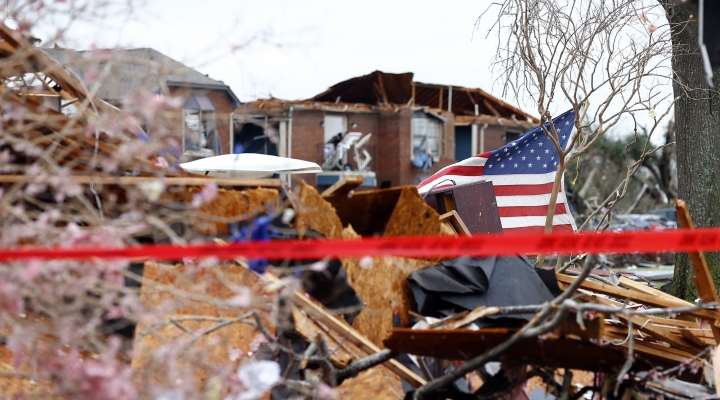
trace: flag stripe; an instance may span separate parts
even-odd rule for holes
[[[554,182],[548,182],[548,183],[533,185],[498,185],[494,186],[495,195],[499,196],[533,195],[542,194],[551,192],[554,184]]]
[[[545,226],[546,216],[531,216],[509,217],[505,217],[501,218],[503,229],[508,228],[515,228],[525,226]],[[572,219],[571,215],[565,214],[553,216],[553,225],[557,225],[570,224]]]
[[[506,207],[525,206],[540,206],[549,204],[551,194],[547,194],[518,196],[496,196],[498,208]],[[564,193],[558,193],[557,203],[565,203],[565,198]]]
[[[507,228],[503,227],[503,233],[511,234],[518,233],[544,233],[544,226],[527,226],[525,227],[511,228]],[[561,225],[555,225],[551,228],[553,233],[569,232],[573,232],[576,230],[574,225],[566,224]]]
[[[543,216],[547,215],[549,204],[544,206],[527,206],[509,207],[505,207],[499,208],[500,217],[508,217],[531,216]],[[564,204],[558,203],[555,207],[555,213],[559,215],[560,214],[565,214],[567,211]]]

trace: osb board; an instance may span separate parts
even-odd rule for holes
[[[47,381],[41,380],[37,382],[33,382],[30,378],[5,376],[0,376],[0,398],[45,398],[50,397],[52,390]],[[13,353],[3,345],[0,345],[0,375],[8,375],[17,372],[13,366]]]
[[[295,227],[298,231],[300,238],[304,236],[307,229],[311,229],[323,235],[328,238],[337,238],[341,236],[342,228],[342,224],[332,205],[326,201],[314,188],[302,181],[290,197],[291,202],[296,213],[295,220]]]
[[[401,236],[424,235],[437,235],[441,234],[441,224],[437,212],[427,204],[423,198],[419,195],[416,187],[410,186],[403,187],[396,205],[388,221],[384,231],[383,236]]]
[[[340,338],[339,342],[336,338],[335,335],[330,334],[320,326],[305,313],[292,305],[292,315],[294,323],[294,329],[301,337],[307,341],[311,341],[317,333],[321,334],[325,339],[331,354],[331,361],[336,365],[342,368],[346,366],[354,359],[362,358],[364,353],[356,347]]]
[[[361,192],[355,192],[352,196],[342,195],[329,196],[324,198],[334,207],[341,221],[343,226],[351,225],[355,231],[362,236],[371,236],[382,235],[391,216],[397,204],[403,189],[402,187],[391,188]]]
[[[198,208],[195,212],[201,215],[192,218],[192,223],[196,233],[210,236],[229,235],[228,222],[247,220],[252,218],[261,213],[265,212],[270,208],[277,210],[279,206],[279,192],[275,189],[260,188],[241,190],[231,190],[220,188],[215,198],[209,203]],[[201,188],[192,187],[183,193],[174,192],[171,196],[175,199],[185,201],[189,206],[193,197]]]
[[[365,304],[363,309],[354,320],[352,326],[374,343],[380,347],[384,347],[382,342],[390,333],[393,327],[393,312],[398,313],[403,326],[409,325],[410,319],[409,311],[416,308],[407,279],[411,272],[436,264],[437,260],[428,260],[391,257],[373,258],[372,266],[365,268],[360,267],[359,259],[342,259],[342,263],[347,272],[348,282]],[[342,231],[342,238],[350,239],[359,237],[350,226]]]
[[[359,373],[357,376],[345,380],[335,390],[337,395],[336,399],[361,400],[365,399],[372,400],[395,400],[404,398],[402,387],[389,380],[395,374],[388,374],[380,368],[376,367]]]
[[[177,368],[178,374],[192,380],[197,387],[210,389],[215,383],[208,379],[215,375],[221,375],[233,370],[243,361],[251,357],[251,344],[260,335],[251,325],[237,322],[220,328],[192,343],[195,334],[215,326],[218,322],[208,321],[183,321],[179,323],[190,333],[173,324],[167,324],[156,330],[151,329],[158,323],[174,318],[189,316],[225,318],[238,318],[251,309],[213,304],[219,300],[226,300],[236,295],[231,285],[250,288],[252,296],[251,307],[258,310],[265,316],[272,314],[274,300],[263,292],[260,280],[256,275],[240,267],[232,265],[220,265],[189,271],[181,265],[166,265],[147,262],[142,276],[146,279],[141,289],[140,299],[148,310],[155,310],[155,315],[138,323],[135,337],[132,366],[137,387],[147,387],[148,383],[173,385],[165,380],[169,369],[167,359],[155,358],[156,351],[164,345],[169,345],[175,349],[182,348],[171,367]],[[274,325],[263,319],[264,324],[274,335]],[[157,286],[146,281],[161,285]]]

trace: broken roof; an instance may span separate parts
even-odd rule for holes
[[[298,109],[356,113],[397,112],[402,108],[409,107],[416,109],[425,109],[430,112],[451,111],[455,116],[454,125],[483,124],[518,126],[529,128],[536,126],[540,122],[537,118],[479,89],[422,83],[413,81],[413,73],[405,73],[397,74],[375,71],[370,74],[349,79],[334,85],[324,92],[306,100],[284,100],[273,98],[261,99],[243,104],[241,109],[235,110],[239,114],[252,114],[256,113],[285,115],[290,106]],[[449,105],[448,98],[453,99]]]
[[[153,49],[149,48],[85,51],[55,48],[56,49],[42,49],[42,51],[70,71],[87,85],[92,86],[92,79],[88,79],[90,71],[101,72],[110,59],[113,63],[110,74],[113,79],[105,79],[97,94],[100,98],[113,102],[117,102],[130,92],[140,88],[144,88],[152,93],[161,93],[163,86],[225,90],[236,107],[240,102],[230,88],[222,82],[211,78]]]
[[[424,106],[452,111],[456,116],[490,116],[511,120],[515,119],[537,123],[538,119],[480,89],[448,85],[429,84],[413,81],[413,73],[405,73],[397,74],[375,71],[367,75],[352,78],[334,85],[324,92],[310,99],[314,101],[327,102],[361,103],[375,105],[409,105]]]

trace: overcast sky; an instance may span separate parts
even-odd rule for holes
[[[239,0],[231,1],[209,0],[133,0],[134,8],[129,19],[126,12],[91,23],[74,24],[59,45],[76,49],[127,47],[151,47],[206,74],[229,85],[242,101],[272,96],[284,99],[304,99],[316,95],[335,83],[376,70],[395,73],[414,72],[416,81],[481,88],[537,116],[536,104],[503,94],[499,71],[492,71],[492,59],[496,51],[497,37],[487,32],[497,16],[492,11],[483,17],[478,28],[475,23],[491,2],[480,0],[340,0]],[[39,27],[33,31],[40,38],[51,35]],[[55,43],[45,40],[41,45],[52,47]]]
[[[99,24],[78,24],[68,31],[67,39],[59,45],[84,49],[94,44],[100,47],[151,47],[228,84],[243,101],[271,95],[287,99],[307,98],[321,92],[334,83],[377,70],[388,72],[414,72],[416,81],[482,88],[500,96],[499,90],[493,90],[493,76],[489,70],[496,42],[474,29],[476,21],[489,2],[474,0],[429,1],[351,0],[334,1],[324,0],[193,1],[185,0],[153,0],[135,7],[132,21],[114,17]],[[234,45],[245,47],[232,51]],[[51,46],[55,43],[42,43]]]

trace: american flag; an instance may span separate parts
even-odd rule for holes
[[[444,168],[418,185],[419,193],[453,185],[448,180],[453,180],[457,186],[481,181],[489,181],[493,183],[502,225],[504,233],[543,232],[551,194],[559,163],[557,150],[539,126],[497,150],[477,155]],[[574,220],[568,208],[563,184],[558,195],[553,222],[553,232],[573,232],[577,230]],[[561,146],[565,150],[573,130],[576,116],[573,109],[553,119],[559,137]],[[550,130],[549,123],[545,126]]]

